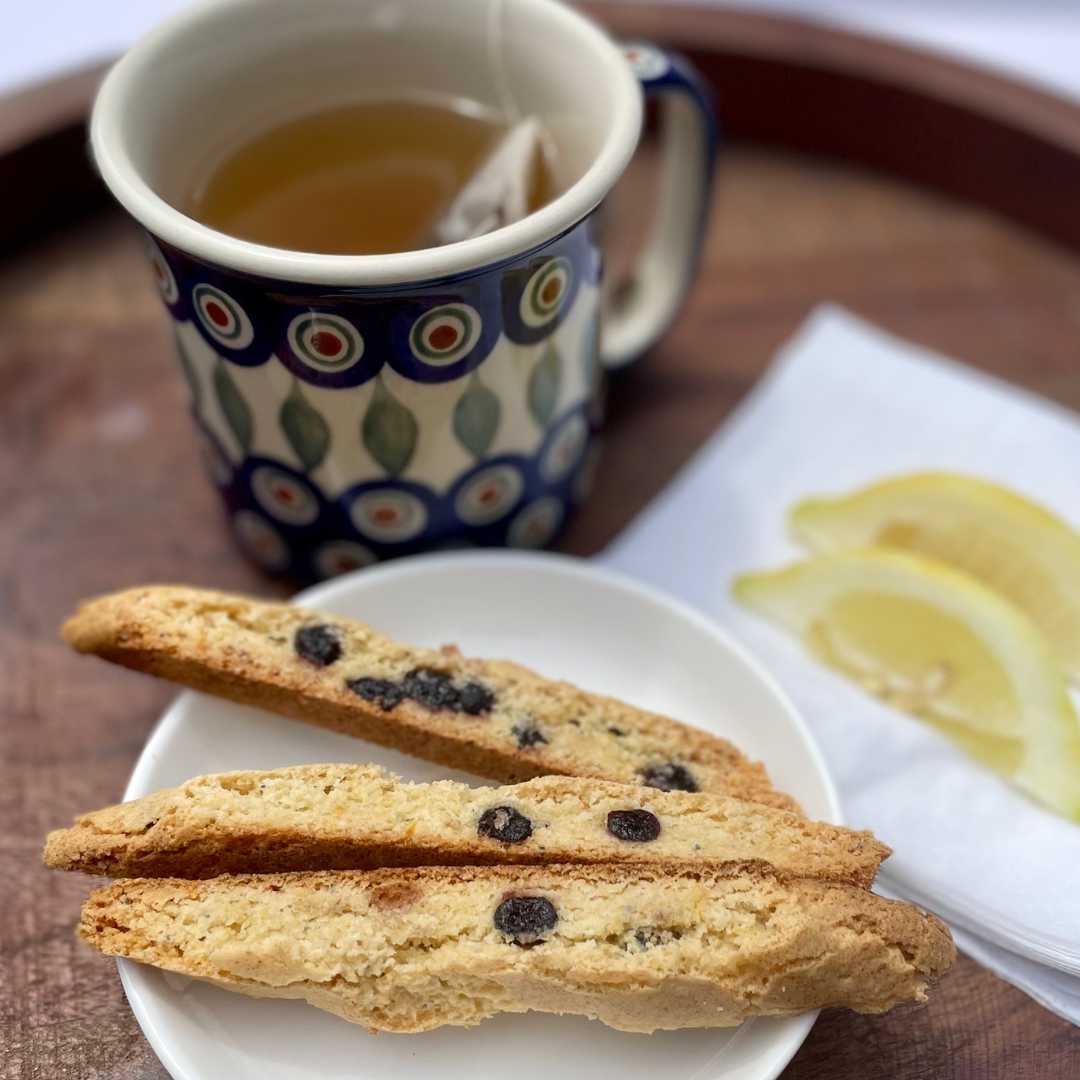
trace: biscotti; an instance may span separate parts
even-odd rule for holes
[[[947,929],[934,917],[851,886],[777,880],[767,873],[631,865],[431,868],[228,877],[206,880],[130,879],[93,892],[84,906],[79,934],[102,953],[140,961],[255,996],[299,999],[372,1029],[414,1033],[447,1024],[473,1025],[499,1012],[577,1013],[628,1031],[735,1025],[750,1017],[781,1015],[835,1005],[873,1014],[925,996],[926,983],[949,967],[955,952]]]
[[[208,877],[223,873],[262,873],[292,870],[371,869],[382,866],[659,861],[692,863],[764,861],[785,874],[868,886],[889,849],[870,834],[810,821],[793,813],[722,796],[664,791],[585,778],[549,776],[502,788],[473,788],[456,782],[409,783],[374,765],[333,764],[300,766],[264,772],[236,772],[195,778],[184,785],[82,816],[73,827],[49,834],[44,859],[50,867],[123,877]]]
[[[64,626],[64,638],[77,649],[217,695],[356,736],[505,783],[547,774],[586,776],[671,790],[712,792],[797,810],[790,797],[773,789],[761,764],[752,762],[727,741],[671,719],[540,676],[511,662],[464,658],[454,649],[430,650],[397,643],[350,619],[226,594],[181,587],[148,586],[106,596],[86,603]]]

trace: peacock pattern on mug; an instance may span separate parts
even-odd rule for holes
[[[198,262],[154,240],[147,240],[156,281],[173,320],[177,350],[208,475],[224,499],[233,532],[245,550],[269,571],[300,579],[323,578],[393,556],[448,546],[545,546],[555,538],[573,506],[584,498],[596,462],[594,434],[602,409],[603,377],[598,355],[600,258],[588,222],[511,265],[490,268],[441,284],[362,289],[334,289],[258,281]]]

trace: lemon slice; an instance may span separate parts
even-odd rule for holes
[[[820,661],[853,678],[883,701],[929,721],[977,759],[1010,778],[1032,796],[1070,818],[1080,820],[1080,730],[1064,678],[1042,635],[1022,612],[975,579],[935,561],[896,551],[872,548],[816,558],[778,571],[743,575],[733,585],[737,600],[797,633]]]
[[[1011,600],[1042,630],[1069,677],[1080,682],[1080,534],[1056,516],[1016,494],[987,481],[956,474],[934,472],[896,477],[843,498],[806,500],[794,508],[789,517],[794,534],[812,550],[826,552],[869,546],[895,548],[920,553],[967,571]]]

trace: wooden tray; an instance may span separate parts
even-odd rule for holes
[[[728,137],[705,264],[686,313],[655,353],[615,385],[597,494],[563,540],[564,549],[587,556],[602,547],[643,507],[734,406],[815,303],[832,299],[888,328],[1077,408],[1080,401],[1080,240],[1080,108],[1025,87],[925,54],[783,19],[736,13],[605,5],[595,9],[618,33],[667,41],[687,50],[715,85]],[[113,967],[75,944],[71,933],[86,882],[41,870],[38,855],[45,830],[117,797],[147,734],[172,692],[168,686],[70,656],[56,641],[56,624],[81,596],[137,581],[177,580],[266,593],[276,590],[242,560],[224,534],[214,496],[200,473],[159,305],[133,231],[107,201],[87,163],[82,120],[97,73],[87,72],[0,103],[0,232],[8,253],[0,265],[0,721],[0,818],[7,824],[0,850],[0,1047],[0,1076],[47,1079],[165,1077],[126,1005]],[[1080,1076],[1080,1033],[968,960],[961,960],[927,1005],[872,1019],[841,1013],[823,1016],[786,1075],[794,1078],[1018,1080]]]

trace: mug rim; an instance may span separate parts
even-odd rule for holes
[[[516,258],[564,234],[594,210],[618,180],[634,152],[640,134],[643,111],[641,86],[620,49],[594,21],[559,0],[508,0],[518,5],[542,9],[561,22],[562,29],[595,53],[602,77],[609,80],[616,90],[613,120],[602,144],[585,173],[554,200],[519,221],[475,238],[438,247],[386,254],[340,255],[294,251],[240,239],[198,222],[166,202],[142,176],[128,152],[124,108],[180,32],[212,24],[217,15],[253,4],[253,0],[206,0],[162,22],[133,45],[108,72],[96,95],[90,121],[90,147],[102,179],[123,208],[154,236],[196,258],[221,267],[265,278],[317,285],[350,286],[401,284],[447,277]]]

